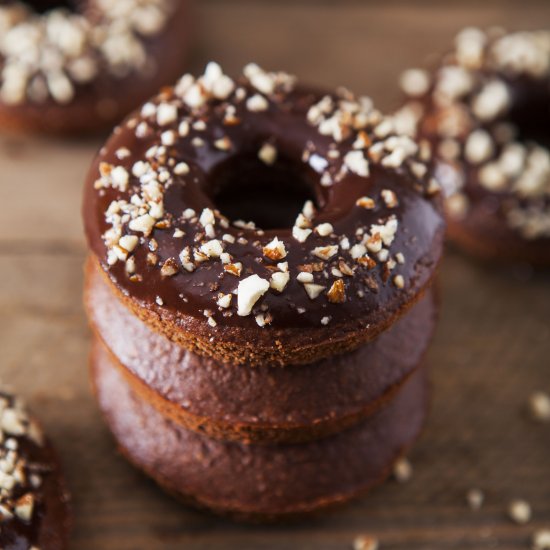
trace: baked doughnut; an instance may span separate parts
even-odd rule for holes
[[[429,292],[402,318],[375,340],[354,351],[308,365],[290,366],[285,368],[260,366],[253,368],[220,364],[212,359],[194,354],[152,331],[136,317],[113,295],[106,277],[95,260],[86,266],[85,303],[93,331],[111,353],[111,362],[119,367],[134,392],[165,415],[184,427],[221,439],[254,442],[294,442],[312,440],[343,430],[369,415],[390,400],[419,365],[433,334],[436,318],[433,290]]]
[[[184,75],[174,88],[165,89],[116,129],[93,163],[85,188],[83,213],[89,246],[120,297],[133,313],[151,327],[182,346],[225,363],[269,366],[308,363],[355,348],[376,336],[414,305],[431,283],[441,256],[444,227],[438,196],[438,186],[427,168],[427,155],[408,137],[393,135],[392,122],[374,108],[369,98],[356,98],[346,89],[328,93],[297,85],[295,78],[283,73],[269,73],[251,63],[236,82],[227,76],[212,62],[200,78]]]
[[[525,262],[550,265],[550,31],[506,33],[495,28],[486,32],[468,27],[457,35],[454,51],[444,57],[433,72],[414,69],[404,73],[401,83],[410,100],[396,115],[397,127],[431,143],[434,152],[436,176],[445,189],[450,238],[461,247],[475,255],[488,259]]]
[[[0,389],[0,426],[1,432],[0,453],[0,547],[4,550],[38,549],[43,550],[62,550],[67,548],[70,516],[68,506],[68,497],[56,454],[35,420],[29,416],[20,400]]]
[[[187,0],[14,0],[0,5],[0,127],[18,131],[51,132],[65,134],[109,129],[163,85],[173,81],[181,72],[188,42],[188,17]]]
[[[134,394],[120,372],[102,346],[94,346],[92,356],[92,376],[101,410],[123,453],[131,462],[158,482],[164,489],[191,504],[246,520],[271,520],[311,513],[344,502],[363,493],[386,478],[391,471],[394,462],[415,440],[424,422],[427,409],[427,386],[424,369],[417,372],[399,392],[394,401],[363,423],[336,435],[313,442],[289,445],[248,445],[237,442],[222,442],[183,428],[164,418],[157,410]]]

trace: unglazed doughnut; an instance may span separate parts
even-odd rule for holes
[[[405,72],[401,83],[410,100],[395,116],[398,127],[421,140],[426,140],[433,146],[437,177],[445,189],[450,238],[471,253],[485,258],[550,265],[550,31],[517,32],[508,34],[501,30],[484,31],[468,27],[457,35],[454,51],[444,57],[433,72],[415,69]]]
[[[35,420],[28,415],[21,401],[3,390],[0,390],[0,426],[1,430],[0,455],[0,548],[7,550],[37,549],[44,550],[63,550],[67,548],[70,517],[68,505],[68,497],[57,457]]]
[[[302,515],[343,503],[365,492],[388,476],[396,459],[409,448],[420,432],[427,412],[427,385],[424,369],[418,371],[403,387],[392,402],[364,422],[339,434],[313,442],[289,445],[248,445],[237,442],[222,442],[183,428],[166,419],[157,410],[134,394],[117,367],[110,362],[110,357],[101,346],[95,346],[92,355],[92,375],[100,408],[123,453],[129,460],[155,480],[166,490],[192,504],[245,520],[271,520]]]
[[[255,442],[295,442],[317,439],[342,430],[371,414],[391,399],[419,365],[434,331],[436,319],[433,291],[429,292],[406,314],[375,340],[354,351],[307,365],[280,367],[258,366],[254,368],[222,364],[184,349],[149,329],[147,325],[134,316],[112,292],[107,278],[94,259],[86,266],[85,303],[93,331],[110,351],[110,362],[121,370],[132,389],[142,400],[153,405],[163,414],[186,428],[222,439]]]
[[[15,0],[3,4],[0,9],[0,127],[20,131],[40,131],[62,133],[83,132],[109,128],[163,85],[173,81],[181,72],[188,42],[188,17],[187,0],[73,0],[25,1]]]
[[[269,73],[251,63],[236,82],[224,74],[218,65],[211,63],[199,79],[185,74],[174,88],[165,89],[117,128],[94,161],[86,184],[83,213],[89,246],[119,297],[145,323],[185,348],[226,363],[256,366],[303,364],[355,348],[377,336],[410,308],[431,284],[441,255],[444,227],[438,197],[439,186],[428,170],[429,152],[407,137],[394,135],[392,121],[375,109],[369,98],[357,98],[347,90],[326,92],[298,85],[295,78],[283,73]]]

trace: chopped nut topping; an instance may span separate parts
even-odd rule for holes
[[[295,225],[292,229],[292,234],[293,238],[302,243],[305,242],[305,241],[312,232],[312,230],[310,229],[303,229]]]
[[[257,94],[248,99],[246,105],[248,110],[252,112],[257,112],[264,111],[268,109],[269,105],[268,101],[262,96]]]
[[[28,522],[31,520],[34,508],[34,498],[32,494],[28,493],[19,498],[16,502],[15,507],[15,515],[23,521]]]
[[[218,149],[223,151],[227,151],[231,149],[232,145],[232,143],[230,139],[226,136],[220,139],[219,139],[214,142],[214,146]]]
[[[133,235],[126,235],[121,237],[119,241],[119,245],[126,251],[128,252],[132,252],[135,248],[137,245],[139,241],[138,237]]]
[[[328,236],[332,233],[334,229],[332,225],[329,223],[323,223],[316,226],[315,231],[321,236]]]
[[[310,299],[316,299],[321,293],[326,288],[322,285],[311,283],[305,283],[304,287]]]
[[[484,162],[490,158],[494,150],[493,142],[489,134],[483,130],[476,130],[469,135],[465,145],[465,156],[467,160],[473,164],[479,164]]]
[[[263,254],[270,259],[274,261],[280,260],[286,257],[287,253],[284,243],[281,240],[280,242],[276,236],[274,239],[263,248]]]
[[[362,151],[351,151],[344,156],[344,162],[350,171],[360,176],[365,177],[369,175],[369,167],[367,159],[363,155]]]
[[[353,550],[378,550],[379,546],[379,542],[376,538],[369,535],[361,535],[356,538],[353,543]]]
[[[171,124],[176,121],[178,117],[178,113],[177,108],[175,105],[167,103],[162,103],[158,105],[156,115],[156,119],[159,126],[165,126]]]
[[[317,247],[312,250],[312,254],[323,260],[327,260],[334,256],[338,251],[338,245],[328,245],[330,246]]]
[[[237,289],[238,303],[238,310],[237,312],[239,316],[246,316],[250,314],[254,305],[265,293],[269,289],[270,285],[269,281],[265,280],[254,274],[240,281]]]
[[[271,275],[270,284],[271,287],[279,292],[283,291],[288,283],[291,275],[287,272],[276,272]]]
[[[400,83],[401,89],[408,95],[414,97],[421,96],[427,92],[430,86],[430,77],[427,71],[419,69],[410,69],[401,74]]]
[[[179,268],[175,259],[171,258],[168,258],[164,263],[161,268],[161,275],[164,277],[170,277],[178,273],[179,269]]]
[[[518,524],[522,525],[528,523],[531,518],[531,507],[526,501],[522,500],[513,500],[509,505],[508,510],[508,514],[511,520]]]
[[[272,144],[266,143],[261,147],[258,153],[258,158],[263,162],[268,165],[274,164],[277,158],[277,150]]]
[[[402,275],[397,275],[393,278],[393,282],[396,287],[400,289],[404,288],[405,283],[404,279]]]
[[[218,258],[222,255],[223,251],[223,246],[222,242],[216,239],[213,239],[201,245],[200,250],[210,258]]]
[[[480,120],[485,121],[492,120],[509,106],[510,96],[507,86],[502,81],[495,80],[485,85],[479,95],[473,100],[472,107],[474,113]]]
[[[533,550],[550,550],[550,529],[540,529],[535,532],[532,539]]]
[[[232,300],[232,295],[230,294],[226,294],[220,293],[218,296],[217,302],[216,302],[219,307],[225,308],[229,308]]]
[[[223,267],[225,271],[229,273],[238,277],[240,277],[240,276],[242,269],[242,265],[239,261],[238,263],[233,263],[225,264]]]
[[[398,482],[403,483],[408,482],[412,477],[413,471],[411,463],[405,458],[400,458],[395,464],[393,470],[393,474],[395,478]]]
[[[373,199],[365,196],[360,198],[356,201],[356,205],[363,208],[368,209],[374,209],[375,207],[375,203]]]
[[[396,195],[395,192],[385,189],[381,191],[381,195],[384,202],[388,208],[394,208],[398,206],[398,200]]]
[[[256,314],[255,319],[256,323],[261,327],[265,327],[266,325],[270,324],[272,320],[272,316],[268,313],[267,314],[263,313],[261,313],[257,315]]]
[[[550,397],[548,394],[541,392],[535,392],[530,396],[529,401],[529,408],[532,418],[537,421],[546,422],[550,422]]]
[[[129,222],[129,229],[140,232],[147,236],[150,234],[156,222],[155,218],[148,214],[145,214],[134,219]]]
[[[469,507],[473,510],[478,510],[482,507],[484,499],[484,494],[478,489],[472,489],[468,491],[466,496]]]
[[[313,274],[310,272],[300,272],[297,276],[297,280],[302,283],[312,283],[314,280]]]
[[[327,293],[328,300],[332,303],[342,303],[346,300],[345,287],[344,283],[342,279],[338,279],[333,282],[331,287]]]

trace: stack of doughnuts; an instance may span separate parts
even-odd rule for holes
[[[386,478],[395,462],[417,438],[428,411],[427,373],[420,365],[435,328],[437,307],[433,287],[445,232],[439,186],[430,171],[431,149],[395,132],[393,121],[376,110],[368,97],[356,97],[349,90],[325,91],[301,85],[287,73],[268,72],[251,63],[235,81],[212,62],[198,79],[187,74],[127,118],[114,132],[93,162],[85,188],[83,213],[90,252],[86,267],[85,302],[94,337],[91,358],[92,379],[99,405],[124,455],[171,493],[195,505],[246,519],[273,519],[309,513],[351,499]]]
[[[0,127],[27,132],[35,131],[65,134],[82,133],[111,128],[164,84],[171,82],[181,74],[188,41],[188,14],[187,0],[11,0],[0,4]]]
[[[475,28],[466,28],[457,35],[454,49],[440,60],[433,71],[411,69],[402,74],[401,85],[408,97],[406,104],[396,115],[395,121],[402,131],[420,140],[428,140],[433,149],[436,173],[445,191],[450,237],[458,246],[479,257],[492,260],[521,261],[542,265],[550,264],[550,31],[530,31],[507,33],[498,27],[485,31]]]

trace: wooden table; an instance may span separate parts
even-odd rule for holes
[[[427,429],[412,455],[414,478],[404,486],[391,481],[364,499],[325,518],[290,526],[245,527],[186,509],[169,498],[127,464],[116,453],[89,392],[86,370],[89,336],[81,305],[81,272],[85,252],[79,215],[81,186],[88,165],[100,141],[58,141],[42,139],[4,138],[0,139],[0,273],[0,339],[2,380],[26,397],[45,424],[63,459],[74,498],[75,521],[73,548],[80,550],[222,549],[347,549],[357,534],[371,533],[380,539],[382,549],[527,549],[532,531],[550,524],[550,424],[535,424],[526,413],[526,401],[533,390],[550,390],[550,276],[524,268],[500,269],[478,264],[450,250],[440,274],[444,304],[440,327],[427,361],[433,366],[434,406]],[[343,84],[370,95],[386,109],[397,97],[394,83],[401,69],[419,63],[431,51],[444,48],[457,28],[470,24],[533,28],[550,22],[550,2],[420,2],[348,2],[209,0],[198,5],[197,46],[191,65],[196,72],[212,57],[234,72],[251,58],[269,67],[287,69],[306,80],[332,85]],[[522,497],[533,506],[533,520],[528,526],[515,526],[505,515],[509,500]],[[466,504],[465,493],[476,486],[487,496],[482,510],[472,511]]]

